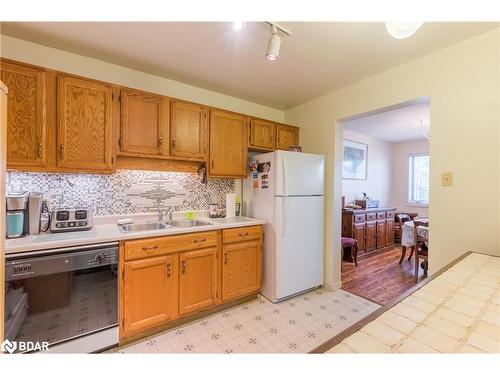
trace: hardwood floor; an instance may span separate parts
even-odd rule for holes
[[[414,257],[408,262],[409,250],[401,265],[398,263],[401,255],[401,246],[398,244],[391,249],[361,258],[358,257],[358,268],[352,263],[342,261],[342,289],[343,289],[383,305],[401,294],[415,284],[414,281]],[[423,272],[420,268],[420,280]]]

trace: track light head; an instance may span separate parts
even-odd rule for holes
[[[275,26],[273,26],[272,30],[272,34],[269,40],[268,45],[267,51],[265,57],[270,61],[277,61],[279,57],[279,52],[281,41],[281,39],[277,32],[277,30]]]

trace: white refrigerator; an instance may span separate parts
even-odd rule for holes
[[[249,160],[256,170],[251,172],[243,184],[243,196],[245,215],[266,221],[264,227],[263,268],[263,283],[262,294],[274,303],[323,285],[324,275],[324,156],[320,155],[285,151],[277,151],[253,156]]]

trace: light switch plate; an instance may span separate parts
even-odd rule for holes
[[[442,186],[453,186],[453,173],[451,172],[443,172],[442,175]]]

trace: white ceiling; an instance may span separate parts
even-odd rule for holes
[[[392,143],[396,143],[414,140],[421,140],[425,139],[422,130],[421,120],[426,129],[430,129],[430,103],[428,98],[424,98],[397,107],[393,109],[377,111],[376,113],[358,116],[354,119],[343,122],[343,129],[362,134],[377,139]]]
[[[249,23],[243,32],[235,32],[229,22],[160,22],[156,23],[130,22],[77,23],[57,22],[23,22],[19,23],[5,22],[1,24],[3,34],[129,67],[274,107],[283,109],[300,104],[323,94],[443,48],[497,27],[499,23],[425,23],[411,39],[397,40],[388,35],[383,23],[299,22],[283,22],[293,33],[292,37],[282,36],[279,62],[269,63],[264,57],[270,32],[269,26],[261,22]]]

